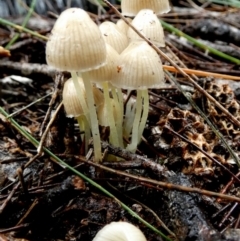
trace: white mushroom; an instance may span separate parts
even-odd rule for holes
[[[75,87],[78,93],[78,96],[86,116],[90,123],[93,139],[95,159],[97,162],[101,160],[101,148],[99,131],[96,111],[94,105],[94,101],[91,84],[87,78],[87,74],[83,74],[83,80],[86,91],[88,93],[87,98],[87,103],[86,103],[83,92],[78,84],[76,72],[81,73],[104,66],[106,59],[106,46],[101,33],[97,25],[96,25],[85,11],[79,8],[70,8],[61,13],[53,28],[46,47],[46,59],[48,64],[57,68],[58,69],[71,72]]]
[[[97,234],[93,240],[94,241],[147,241],[144,235],[141,231],[140,229],[129,223],[125,222],[113,222],[103,227]]]
[[[138,12],[142,9],[152,9],[157,15],[169,12],[170,10],[169,0],[122,0],[121,3],[122,14],[128,16],[136,16]]]

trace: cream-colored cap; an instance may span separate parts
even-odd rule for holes
[[[103,227],[97,234],[93,240],[94,241],[106,241],[106,240],[110,241],[114,240],[115,241],[146,241],[146,239],[144,235],[141,231],[140,229],[129,223],[125,222],[113,222]]]
[[[46,59],[48,64],[60,70],[67,71],[77,71],[84,72],[101,66],[105,64],[106,58],[106,46],[100,31],[98,27],[89,16],[85,11],[79,8],[69,8],[61,13],[54,26],[46,46]]]
[[[128,24],[126,24],[124,20],[120,19],[116,22],[116,25],[119,31],[120,31],[124,34],[127,35],[127,32],[129,28]],[[129,20],[127,21],[131,23],[132,21],[132,19],[128,18],[125,19]]]
[[[62,99],[63,97],[63,103],[67,117],[77,117],[84,114],[78,95],[73,82],[72,77],[65,82],[63,89],[63,94]],[[98,88],[94,87],[93,88],[93,93],[95,102],[97,106],[96,105],[97,108],[101,106],[103,104],[104,100],[103,94]],[[86,94],[83,81],[82,78],[78,77],[78,82],[80,86],[80,88],[84,88],[85,98],[86,100]]]
[[[164,86],[164,74],[160,57],[158,55],[153,48],[148,45],[145,41],[137,41],[129,44],[129,45],[120,55],[116,69],[116,79],[114,83],[115,86],[125,89],[138,89],[155,88],[159,88]]]
[[[114,78],[117,60],[118,60],[119,56],[118,52],[108,44],[106,44],[107,54],[106,64],[103,66],[97,69],[89,71],[88,74],[89,80],[93,81],[91,82],[99,83],[106,82],[104,81],[112,82]]]
[[[169,0],[122,0],[121,3],[122,14],[128,16],[136,16],[138,12],[142,9],[152,9],[157,15],[169,12],[170,10]]]
[[[128,40],[127,36],[120,31],[118,30],[117,25],[109,21],[104,21],[106,22],[101,23],[99,27],[99,28],[106,43],[110,45],[119,53],[121,53],[128,45],[129,40]]]
[[[133,26],[149,40],[153,42],[157,47],[164,47],[165,45],[164,34],[162,26],[158,18],[154,12],[152,11],[154,10],[146,9],[142,9],[136,16],[133,20],[132,23]],[[131,28],[129,28],[127,34],[128,38],[129,37],[130,41],[138,41],[136,40],[145,41]]]

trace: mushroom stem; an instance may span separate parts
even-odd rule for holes
[[[108,111],[106,112],[108,115],[108,122],[110,129],[110,140],[112,144],[116,147],[119,147],[119,139],[117,130],[114,118],[113,109],[112,103],[110,101],[109,90],[109,86],[107,81],[106,80],[103,84],[103,88],[105,103],[106,103],[104,108],[107,108]]]
[[[141,117],[142,111],[142,99],[141,90],[137,90],[136,108],[136,112],[135,117],[133,123],[132,133],[131,142],[127,147],[127,151],[128,150],[132,152],[135,152],[137,148],[139,136],[138,131],[139,133],[139,125]]]
[[[85,88],[87,94],[86,95],[88,107],[89,109],[90,123],[92,134],[93,139],[94,151],[95,162],[100,162],[102,159],[101,150],[101,146],[99,128],[98,121],[96,111],[94,100],[94,96],[93,95],[91,82],[89,81],[87,72],[83,72],[82,75],[83,81]]]
[[[143,133],[144,129],[146,125],[149,109],[149,99],[148,90],[146,89],[142,89],[144,90],[138,90],[141,91],[141,94],[143,102],[143,111],[141,120],[139,125],[138,142],[139,143],[140,143],[141,137]]]
[[[91,131],[87,120],[85,115],[82,115],[76,118],[78,122],[81,132],[84,132],[84,135],[81,135],[82,141],[83,139],[84,136],[85,148],[85,155],[87,154],[88,150],[89,141],[91,136]]]
[[[131,100],[130,98],[126,105],[125,118],[124,117],[123,128],[123,134],[124,138],[128,140],[129,139],[132,128],[135,115],[136,107],[136,102],[133,103]]]
[[[78,78],[76,73],[75,71],[71,71],[72,81],[73,79],[74,86],[78,94],[78,95],[80,102],[81,105],[85,116],[86,116],[86,117],[89,122],[89,114],[88,107],[86,101],[84,97],[85,96],[84,91],[80,86],[78,82]]]
[[[114,100],[116,109],[117,111],[117,115],[116,126],[118,134],[119,140],[119,146],[123,148],[123,137],[122,139],[123,131],[123,99],[121,89],[112,87],[112,88],[111,92]]]

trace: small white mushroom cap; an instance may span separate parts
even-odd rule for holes
[[[103,227],[97,234],[93,240],[94,241],[146,241],[146,239],[143,233],[138,228],[131,224],[126,222],[113,222]]]
[[[121,3],[122,14],[128,16],[136,16],[138,12],[142,9],[152,9],[157,15],[169,12],[170,10],[169,0],[122,0]]]
[[[99,25],[99,28],[106,43],[110,45],[120,54],[128,45],[129,40],[128,40],[127,36],[120,31],[115,24],[109,21],[105,21]]]
[[[144,35],[147,39],[151,41],[158,47],[164,47],[165,45],[164,34],[162,26],[158,18],[154,12],[152,11],[154,10],[146,9],[141,9],[143,10],[139,11],[135,18],[133,19],[132,24],[138,31]],[[129,37],[130,41],[135,41],[139,40],[140,41],[145,41],[131,28],[129,28],[127,34],[128,38]]]
[[[129,28],[128,24],[126,24],[124,20],[120,19],[116,22],[116,25],[119,30],[120,31],[127,36],[127,32]],[[129,20],[127,21],[131,23],[132,21],[132,19],[128,18],[125,19]]]
[[[153,48],[148,45],[145,41],[137,41],[129,44],[129,45],[120,55],[116,69],[116,79],[113,84],[114,85],[120,88],[127,89],[138,89],[159,88],[165,86],[164,79],[164,74],[162,66],[162,63],[160,58]]]
[[[108,44],[106,44],[107,51],[107,55],[106,64],[103,66],[97,69],[89,71],[88,74],[89,80],[98,84],[106,81],[111,82],[114,80],[117,60],[118,60],[119,56],[118,52],[112,47]]]
[[[63,93],[62,97],[63,99],[63,103],[67,118],[68,117],[77,117],[85,114],[80,103],[79,96],[78,98],[77,92],[74,85],[72,78],[69,78],[65,83],[63,89]],[[98,107],[103,104],[104,100],[104,99],[103,95],[101,91],[95,87],[93,87],[93,92],[95,103],[97,103],[97,106],[95,107]],[[85,96],[84,96],[86,100],[86,94],[82,78],[78,77],[78,81],[80,88],[84,89]]]
[[[85,11],[79,8],[69,8],[61,13],[54,26],[46,46],[46,59],[48,64],[60,70],[67,71],[77,71],[84,72],[101,66],[105,64],[106,58],[106,46],[100,31],[98,27],[89,16]]]

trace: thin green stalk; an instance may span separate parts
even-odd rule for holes
[[[19,25],[17,25],[7,20],[0,18],[0,24],[4,26],[9,26],[16,29],[17,30],[21,32],[25,32],[33,36],[42,40],[47,41],[48,39],[47,37],[40,34],[34,31],[32,31],[26,28]]]
[[[23,19],[22,27],[25,27],[27,24],[34,10],[36,4],[36,0],[32,0],[31,5],[26,16],[24,20]],[[17,34],[15,34],[8,44],[7,44],[5,48],[8,49],[16,42],[20,35],[18,32]]]
[[[221,4],[226,6],[227,5],[233,7],[240,8],[240,4],[239,0],[228,0],[230,1],[222,0],[208,0],[211,2]]]
[[[172,241],[171,239],[166,236],[160,231],[154,227],[149,223],[143,219],[135,212],[125,204],[123,203],[107,190],[77,170],[69,165],[59,158],[49,150],[47,148],[43,147],[43,151],[46,153],[53,159],[64,167],[68,169],[77,175],[90,184],[98,189],[106,195],[113,199],[124,209],[131,215],[137,219],[145,225],[150,229],[168,241]],[[1,106],[0,108],[0,112],[7,120],[5,121],[9,121],[15,129],[19,132],[29,141],[37,148],[39,144],[39,142],[20,126],[14,119],[10,118],[9,119],[9,115]]]
[[[240,59],[235,58],[222,52],[217,50],[202,43],[198,41],[194,38],[184,33],[171,25],[167,23],[162,20],[160,20],[161,23],[164,28],[169,31],[174,33],[179,36],[181,36],[185,38],[190,42],[197,46],[198,47],[204,50],[206,50],[215,55],[229,61],[234,63],[236,64],[240,64]]]
[[[40,102],[46,98],[47,97],[53,94],[53,92],[50,93],[32,102],[28,105],[21,108],[14,112],[10,115],[8,116],[11,117],[16,116],[16,115],[24,110],[25,110],[39,102]]]

